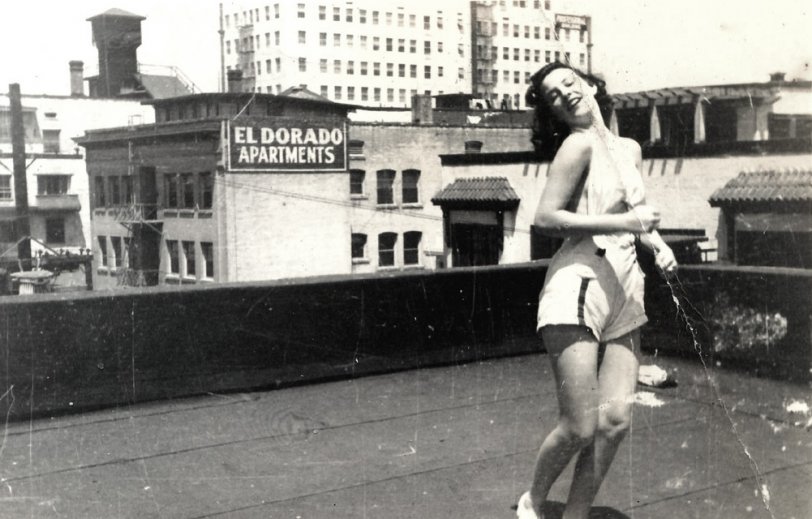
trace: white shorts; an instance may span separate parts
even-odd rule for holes
[[[638,328],[647,322],[644,306],[644,285],[645,277],[637,263],[633,248],[631,254],[621,251],[621,259],[617,261],[618,251],[611,254],[615,259],[610,263],[604,249],[594,248],[592,253],[576,252],[555,259],[551,265],[540,296],[537,320],[537,332],[547,325],[577,325],[587,327],[598,341],[604,343],[620,337]]]

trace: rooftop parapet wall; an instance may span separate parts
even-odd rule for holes
[[[229,284],[183,289],[136,289],[108,294],[86,293],[57,296],[40,295],[0,298],[0,323],[4,332],[0,353],[8,362],[0,377],[0,389],[14,396],[0,401],[0,411],[15,419],[180,396],[317,382],[321,380],[543,351],[534,329],[538,293],[545,274],[546,262],[517,265],[389,275],[329,277],[249,284]],[[696,307],[714,323],[693,322],[702,342],[699,347],[708,361],[736,359],[764,373],[808,379],[810,375],[812,275],[808,271],[701,266],[682,269],[680,292],[685,308]],[[650,271],[647,305],[652,324],[645,331],[644,347],[695,356],[695,347],[682,323],[675,316],[670,290]],[[771,336],[759,332],[769,328]]]

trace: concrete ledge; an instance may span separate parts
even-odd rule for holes
[[[518,265],[315,278],[248,284],[205,285],[0,298],[0,323],[3,331],[0,354],[7,366],[0,374],[0,411],[15,419],[107,406],[208,393],[283,386],[539,351],[543,348],[535,334],[536,301],[546,272],[546,261]],[[810,299],[812,295],[812,277],[806,270],[693,266],[684,268],[675,289],[698,335],[700,352],[709,360],[731,360],[760,373],[808,379],[810,365]],[[652,323],[645,330],[648,348],[696,357],[696,348],[681,320],[677,319],[670,288],[652,271],[648,277],[647,308]],[[754,318],[784,330],[765,341],[752,331]],[[727,323],[742,308],[747,320]],[[717,311],[720,300],[732,308],[733,313]],[[734,341],[741,336],[750,347],[738,349]]]

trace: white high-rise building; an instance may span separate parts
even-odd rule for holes
[[[504,108],[525,109],[523,96],[529,76],[547,61],[569,59],[573,65],[587,69],[588,17],[554,15],[549,1],[489,1],[447,0],[440,2],[391,0],[387,1],[361,0],[334,2],[324,0],[278,1],[249,0],[224,4],[222,17],[224,66],[226,70],[239,69],[243,72],[242,90],[277,94],[291,87],[302,86],[331,100],[370,106],[409,107],[413,94],[472,94]]]

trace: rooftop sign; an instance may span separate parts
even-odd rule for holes
[[[347,166],[347,152],[346,123],[338,121],[326,120],[313,121],[277,118],[230,121],[227,128],[229,171],[345,171]]]
[[[555,18],[556,27],[557,26],[565,28],[575,29],[579,30],[587,26],[587,18],[584,16],[571,15],[563,14],[557,14]]]

